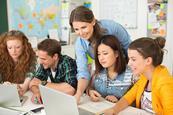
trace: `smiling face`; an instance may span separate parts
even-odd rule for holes
[[[77,21],[75,21],[72,23],[75,33],[80,36],[80,37],[85,39],[88,40],[92,37],[94,29],[95,22],[94,21],[90,23]]]
[[[37,53],[39,61],[39,63],[43,65],[44,69],[53,68],[56,66],[57,56],[57,54],[54,54],[54,56],[49,56],[46,51],[38,50]]]
[[[148,60],[148,58],[144,59],[142,56],[138,51],[134,50],[132,50],[128,49],[128,54],[129,60],[128,64],[130,67],[134,75],[138,75],[145,72],[147,65],[149,65]]]
[[[13,39],[15,40],[8,40],[7,43],[7,49],[9,54],[15,62],[18,61],[18,60],[21,55],[23,50],[23,46],[21,41],[17,39]]]
[[[112,50],[112,48],[104,44],[100,44],[98,47],[98,53],[97,51],[98,55],[98,58],[99,62],[104,68],[108,68],[108,69],[113,67],[114,68],[115,67],[115,63],[118,56],[118,54],[113,51],[115,50]]]

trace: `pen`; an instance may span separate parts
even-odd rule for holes
[[[40,107],[32,110],[31,111],[35,113],[40,112],[43,108],[44,110],[44,107]]]

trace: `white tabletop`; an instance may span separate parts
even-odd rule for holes
[[[85,96],[82,97],[81,100],[80,104],[78,105],[79,109],[83,109],[92,113],[95,114],[99,115],[101,112],[105,110],[114,106],[115,104],[116,103],[112,103],[102,98],[101,99],[99,102],[92,102],[89,98],[89,97],[85,95]],[[143,110],[133,107],[129,106],[129,107],[120,112],[119,115],[151,115],[151,114]]]
[[[83,95],[81,99],[80,104],[78,106],[79,109],[85,110],[85,111],[93,114],[97,114],[104,110],[109,108],[113,106],[114,106],[115,103],[112,103],[107,101],[103,99],[100,100],[102,101],[96,102],[92,102],[87,95]],[[28,92],[24,95],[27,96],[28,96],[28,98],[26,102],[24,103],[22,107],[10,107],[10,109],[21,111],[23,112],[21,113],[32,113],[28,115],[46,115],[44,109],[43,109],[40,111],[36,113],[31,112],[31,110],[36,109],[41,107],[45,107],[41,104],[35,104],[31,102],[31,98],[32,94],[31,92]],[[151,114],[143,110],[139,109],[129,106],[129,107],[125,109],[121,112],[120,111],[119,115],[151,115]]]
[[[9,109],[20,111],[23,113],[30,112],[30,111],[38,108],[45,107],[41,104],[35,104],[31,102],[32,93],[29,91],[23,96],[27,96],[27,100],[25,101],[21,107],[9,107]],[[42,114],[40,115],[44,115],[46,114]]]

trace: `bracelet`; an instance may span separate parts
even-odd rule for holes
[[[46,84],[49,82],[45,81],[41,81],[41,85],[46,86]]]

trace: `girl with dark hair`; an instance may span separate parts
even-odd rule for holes
[[[94,89],[89,90],[89,95],[93,101],[99,101],[99,100],[101,96],[108,100],[108,101],[115,102],[116,102],[125,94],[132,84],[132,73],[130,69],[126,66],[126,60],[124,56],[123,55],[122,49],[118,40],[115,36],[111,35],[106,35],[102,37],[101,37],[96,44],[95,49],[95,61],[96,71],[94,76],[92,80],[93,81],[92,88]]]
[[[101,20],[99,21],[95,19],[93,12],[89,9],[83,6],[80,6],[76,8],[71,12],[69,24],[70,23],[71,26],[73,31],[79,36],[76,41],[75,46],[76,57],[77,63],[78,75],[77,73],[78,83],[77,91],[75,97],[76,97],[78,102],[79,102],[80,96],[81,96],[88,85],[89,81],[91,78],[90,72],[89,72],[87,63],[88,59],[87,56],[89,55],[93,60],[94,58],[94,47],[97,40],[100,39],[101,36],[111,34],[109,35],[113,35],[117,37],[123,47],[126,53],[126,51],[131,41],[128,33],[125,29],[124,27],[117,23],[112,20]]]
[[[104,114],[107,115],[115,115],[119,113],[119,112],[127,107],[134,101],[136,101],[136,107],[147,111],[154,114],[161,115],[172,115],[173,113],[173,82],[173,78],[165,66],[161,65],[163,58],[163,48],[165,44],[165,39],[161,37],[154,39],[146,37],[147,38],[141,38],[134,41],[129,45],[128,52],[129,61],[128,64],[131,68],[133,74],[138,74],[140,78],[139,79],[134,85],[120,100],[115,106],[110,109],[106,110]]]

